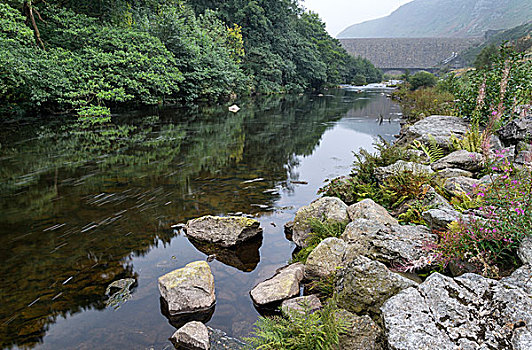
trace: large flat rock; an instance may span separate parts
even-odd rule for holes
[[[401,137],[398,141],[400,143],[407,143],[415,140],[419,140],[429,145],[434,139],[439,146],[448,149],[452,148],[450,139],[452,134],[458,137],[465,135],[469,128],[469,124],[462,118],[451,116],[443,116],[433,115],[417,122],[413,125],[405,129]]]
[[[262,234],[262,229],[259,222],[253,219],[242,217],[227,217],[206,216],[188,221],[185,227],[187,236],[191,237],[196,240],[217,244],[223,247],[231,247],[244,242],[250,239]]]
[[[175,270],[159,278],[158,283],[160,294],[167,306],[169,315],[174,316],[183,314],[208,311],[215,303],[215,292],[214,279],[209,265],[204,261],[199,261],[188,264],[183,268]]]

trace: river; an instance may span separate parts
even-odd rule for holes
[[[2,348],[73,349],[171,349],[169,339],[175,329],[161,312],[157,282],[158,277],[195,260],[204,260],[213,252],[217,258],[210,263],[215,280],[217,301],[215,311],[208,325],[238,337],[247,335],[258,316],[248,292],[290,259],[295,246],[284,237],[283,225],[294,217],[295,211],[318,197],[317,190],[329,179],[349,173],[354,159],[352,152],[362,147],[370,150],[377,134],[391,141],[399,129],[400,107],[378,91],[359,93],[344,89],[330,91],[324,96],[296,95],[262,97],[239,102],[242,110],[234,115],[224,107],[173,108],[120,114],[108,125],[83,126],[70,118],[41,119],[5,125],[0,132],[0,301],[0,335]],[[211,246],[193,245],[176,225],[206,214],[219,215],[254,215],[264,229],[263,240],[249,244],[236,251],[215,251]],[[106,305],[105,289],[109,283],[124,278],[137,280],[130,299],[115,307]]]

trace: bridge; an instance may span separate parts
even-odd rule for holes
[[[343,47],[351,54],[355,56],[360,56],[368,59],[377,67],[381,69],[386,73],[397,72],[403,72],[407,69],[411,71],[425,70],[428,71],[436,71],[438,67],[448,65],[452,68],[460,68],[464,65],[459,59],[458,54],[463,51],[482,42],[482,38],[353,38],[351,39],[339,39]]]

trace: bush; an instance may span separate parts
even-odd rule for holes
[[[437,82],[437,78],[432,74],[428,72],[422,71],[420,71],[411,76],[410,76],[408,81],[412,90],[416,90],[420,88],[434,87],[435,86]]]
[[[408,122],[413,123],[431,115],[448,115],[453,114],[453,103],[454,97],[450,92],[443,91],[438,88],[423,88],[413,91],[403,88],[402,88],[393,93],[394,98],[398,100],[402,108],[403,116]]]
[[[333,299],[330,299],[322,309],[312,313],[307,306],[303,312],[289,311],[286,318],[278,316],[270,317],[260,317],[255,325],[256,329],[252,333],[253,337],[247,338],[244,340],[249,343],[248,349],[277,350],[331,350],[336,349],[339,343],[339,338],[341,334],[347,332],[347,321],[337,315],[338,309]]]
[[[462,263],[466,262],[475,266],[478,272],[488,277],[499,277],[502,271],[517,266],[519,263],[516,252],[523,239],[532,235],[532,179],[530,167],[519,171],[515,170],[502,153],[496,155],[498,161],[491,165],[490,183],[486,186],[479,186],[468,196],[472,197],[476,207],[475,216],[472,215],[452,226],[449,231],[441,234],[440,243],[433,248],[436,260],[444,267],[451,262]]]

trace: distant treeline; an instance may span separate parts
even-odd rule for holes
[[[205,100],[216,102],[240,95],[297,92],[365,79],[369,83],[382,79],[381,72],[365,59],[352,57],[326,32],[324,24],[316,14],[305,12],[295,0],[229,0],[225,1],[139,0],[3,0],[0,6],[0,107],[4,113],[27,112],[76,112],[82,116],[107,115],[110,108],[121,105],[151,105]]]

